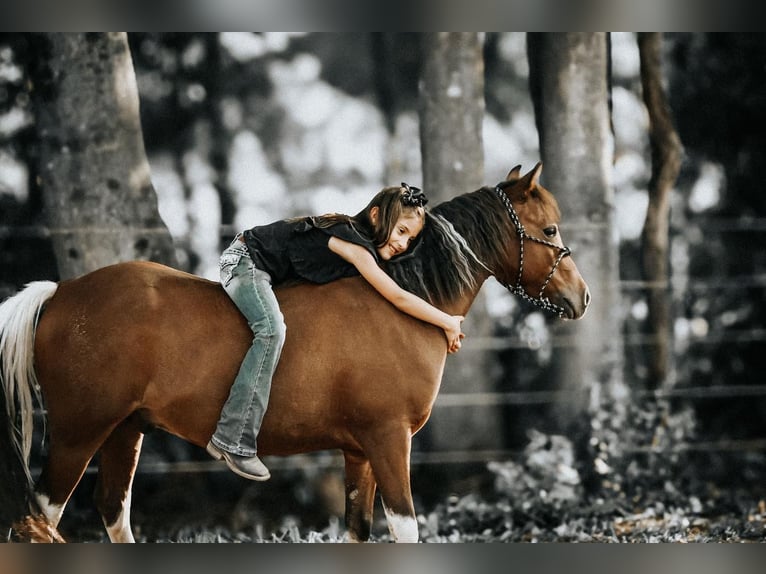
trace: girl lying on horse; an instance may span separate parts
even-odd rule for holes
[[[208,453],[216,459],[223,459],[231,470],[241,476],[254,480],[267,480],[271,474],[257,455],[256,440],[268,402],[271,384],[285,339],[286,328],[273,287],[295,279],[321,284],[359,274],[386,299],[403,312],[444,329],[449,353],[458,351],[461,345],[463,316],[447,314],[419,297],[402,289],[379,265],[405,253],[423,229],[427,199],[420,189],[402,183],[401,187],[388,187],[379,192],[360,213],[354,216],[336,214],[279,221],[239,233],[220,257],[221,284],[246,318],[255,338],[245,356],[222,411],[216,430],[207,446]]]

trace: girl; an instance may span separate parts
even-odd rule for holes
[[[254,480],[267,480],[271,475],[257,455],[256,438],[267,407],[271,383],[285,338],[285,325],[272,287],[294,278],[323,284],[344,277],[361,275],[384,297],[403,312],[442,328],[445,333],[448,352],[457,352],[461,346],[461,323],[465,317],[448,315],[417,296],[400,288],[394,280],[382,270],[379,263],[405,253],[424,226],[426,198],[421,189],[402,183],[402,187],[388,187],[378,193],[362,211],[355,216],[336,214],[279,221],[247,230],[237,236],[220,257],[221,284],[246,318],[254,334],[252,346],[247,352],[223,409],[215,432],[207,446],[208,453],[218,460],[223,459],[232,471],[241,476]]]

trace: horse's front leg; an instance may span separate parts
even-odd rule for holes
[[[371,531],[376,483],[369,460],[361,452],[344,452],[345,464],[345,520],[350,542],[364,542],[369,539]]]
[[[410,460],[411,438],[410,428],[404,427],[390,427],[376,429],[378,433],[370,447],[366,449],[378,487],[380,491],[390,533],[395,542],[418,542],[419,532],[412,498],[410,480]]]

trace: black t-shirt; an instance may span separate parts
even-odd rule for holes
[[[327,228],[314,227],[312,217],[297,219],[283,220],[262,226],[253,227],[243,233],[246,245],[256,267],[269,273],[274,285],[295,279],[301,279],[320,284],[327,283],[340,278],[358,275],[356,268],[328,248],[328,241],[333,236],[363,246],[378,260],[378,255],[374,245],[366,231],[345,222],[340,222]]]

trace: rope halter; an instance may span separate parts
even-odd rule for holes
[[[549,298],[544,296],[544,292],[563,258],[571,255],[571,249],[565,246],[560,246],[553,243],[533,236],[527,233],[509,197],[498,184],[494,190],[504,205],[519,237],[520,248],[519,267],[515,286],[510,285],[498,279],[501,284],[512,293],[542,309],[557,315],[561,318],[565,317],[566,310],[562,307],[551,302]],[[540,290],[538,296],[534,297],[527,294],[522,285],[522,278],[524,266],[525,239],[547,246],[558,251],[558,255]]]

